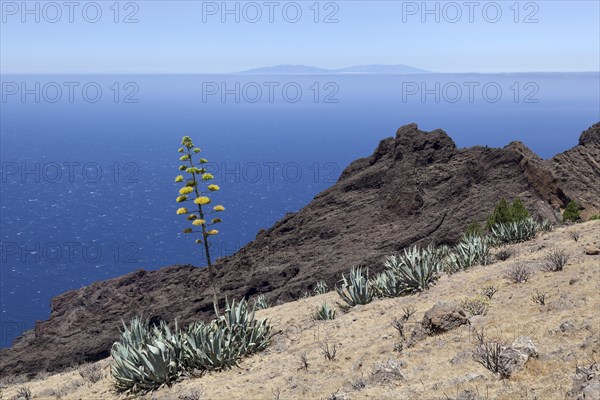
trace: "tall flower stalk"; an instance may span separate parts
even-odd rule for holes
[[[193,228],[185,228],[182,232],[186,234],[195,233],[201,233],[201,239],[197,239],[196,243],[204,247],[213,295],[213,303],[216,315],[219,315],[218,299],[215,274],[210,255],[209,237],[218,234],[218,230],[211,228],[216,224],[222,222],[221,218],[213,218],[209,221],[207,220],[210,214],[223,212],[225,208],[221,205],[215,205],[210,212],[208,205],[212,203],[211,198],[207,196],[208,192],[214,192],[220,190],[218,185],[210,183],[214,178],[212,174],[208,173],[204,166],[208,161],[202,157],[195,161],[193,157],[200,153],[201,149],[195,146],[189,136],[184,136],[181,143],[184,147],[178,149],[182,155],[179,160],[187,164],[180,165],[179,170],[188,174],[188,178],[178,174],[174,182],[181,183],[185,182],[185,186],[179,189],[179,195],[176,199],[177,203],[194,202],[189,211],[186,207],[179,208],[176,213],[180,215],[187,215],[187,221],[191,221]],[[200,183],[206,184],[206,192],[200,187]]]

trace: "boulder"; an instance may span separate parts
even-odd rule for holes
[[[440,334],[447,332],[468,323],[468,318],[464,309],[459,305],[449,302],[442,301],[437,303],[429,310],[425,314],[421,323],[414,329],[408,342],[408,347],[412,347],[416,342],[421,340],[428,336]]]

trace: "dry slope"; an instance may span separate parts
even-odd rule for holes
[[[420,295],[376,301],[356,308],[332,321],[314,322],[311,317],[314,308],[326,301],[333,305],[338,298],[332,293],[288,303],[259,312],[259,317],[268,317],[282,332],[268,350],[242,361],[240,368],[189,379],[147,395],[147,399],[192,399],[194,393],[202,393],[201,399],[259,400],[280,399],[459,399],[554,399],[575,398],[581,391],[572,392],[576,367],[590,364],[597,359],[600,348],[600,255],[585,255],[585,249],[600,246],[600,221],[592,221],[542,234],[530,242],[509,246],[515,253],[506,261],[472,268],[466,272],[442,277],[434,287]],[[405,307],[413,306],[417,311],[406,326],[408,331],[420,321],[426,311],[439,301],[455,302],[477,295],[481,288],[490,284],[497,285],[499,289],[492,299],[488,315],[471,318],[471,326],[464,325],[452,331],[427,338],[400,352],[394,351],[398,334],[391,324],[392,318],[401,316]],[[471,353],[475,346],[470,328],[485,328],[488,336],[510,343],[519,336],[529,336],[540,354],[526,363],[524,368],[507,380],[501,380],[472,360]],[[19,388],[28,387],[37,398],[55,398],[59,392],[63,399],[102,399],[123,398],[113,394],[109,375],[93,384],[81,377],[77,369],[27,383],[13,384],[4,389],[5,398],[11,398]],[[564,249],[571,258],[562,272],[544,272],[546,255],[553,249]],[[526,265],[534,274],[527,283],[513,284],[503,276],[516,264]],[[336,360],[327,362],[320,351],[324,340],[338,346]],[[534,291],[547,292],[550,296],[546,306],[536,304],[530,299]],[[396,367],[399,374],[381,374],[380,364]],[[577,231],[582,235],[576,243],[569,233]],[[308,369],[301,369],[301,358],[307,356]],[[98,363],[106,374],[109,359]],[[589,389],[588,396],[595,394]]]
[[[222,294],[234,299],[266,292],[271,301],[296,299],[319,279],[324,279],[332,286],[351,265],[365,264],[373,271],[381,269],[383,257],[412,244],[442,243],[455,241],[472,221],[483,221],[500,198],[520,197],[533,214],[554,221],[560,218],[560,208],[573,198],[585,207],[584,214],[600,213],[600,170],[600,123],[581,134],[580,145],[548,161],[543,161],[518,141],[503,148],[474,147],[460,150],[444,131],[423,132],[413,123],[400,128],[394,137],[382,140],[372,155],[355,161],[346,168],[335,185],[316,196],[312,202],[298,212],[287,215],[234,255],[220,260],[217,266]],[[177,317],[184,323],[196,319],[209,317],[213,312],[205,271],[191,266],[174,266],[151,272],[142,270],[57,296],[52,301],[50,319],[36,323],[35,329],[24,334],[11,349],[0,350],[0,374],[17,373],[33,373],[43,370],[55,371],[80,362],[97,360],[108,356],[111,343],[117,338],[121,321],[140,313],[171,320]]]

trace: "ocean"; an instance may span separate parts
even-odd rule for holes
[[[1,174],[0,207],[0,326],[0,346],[8,347],[17,335],[49,316],[51,298],[63,292],[139,269],[154,269],[175,264],[205,265],[201,250],[192,237],[181,233],[188,221],[175,214],[178,185],[173,180],[178,173],[180,140],[184,134],[193,137],[221,189],[213,199],[226,207],[218,234],[212,242],[212,253],[217,257],[229,255],[253,239],[259,230],[269,227],[287,213],[303,208],[318,193],[333,184],[350,161],[370,155],[381,139],[395,135],[396,128],[415,121],[422,130],[444,129],[461,148],[476,145],[499,147],[517,139],[546,159],[577,144],[579,133],[600,119],[600,79],[597,73],[346,75],[5,75],[1,76],[0,145]]]

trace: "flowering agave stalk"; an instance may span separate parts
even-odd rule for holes
[[[179,203],[194,202],[191,208],[182,207],[177,210],[177,215],[186,215],[193,227],[184,229],[182,233],[201,233],[201,239],[196,239],[197,244],[203,245],[207,261],[213,295],[213,303],[216,315],[219,315],[218,299],[214,269],[211,260],[208,238],[219,233],[217,229],[212,229],[213,225],[222,222],[221,218],[216,217],[208,220],[210,214],[222,212],[226,209],[221,205],[215,205],[210,211],[211,198],[207,196],[208,192],[214,192],[220,189],[218,185],[210,183],[214,178],[203,166],[209,161],[200,157],[196,162],[193,157],[202,151],[196,147],[189,136],[184,136],[181,143],[184,146],[178,149],[181,154],[180,161],[185,162],[178,168],[189,176],[178,175],[174,182],[186,184],[179,191],[179,196],[175,199]],[[201,182],[206,184],[206,188],[200,186]]]

